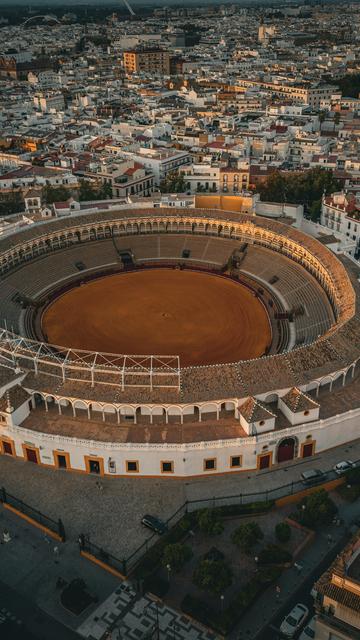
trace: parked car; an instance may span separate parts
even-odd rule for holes
[[[146,527],[159,534],[160,535],[164,534],[167,530],[167,525],[163,521],[156,517],[151,515],[144,515],[141,521],[141,524]]]
[[[355,463],[349,460],[345,460],[336,464],[333,468],[333,469],[337,475],[341,475],[347,471],[355,467]]]
[[[298,603],[286,617],[281,624],[280,629],[280,633],[287,638],[293,638],[298,630],[302,627],[309,614],[308,608],[304,604]]]
[[[300,636],[299,635],[299,640],[310,640],[315,638],[315,617],[314,615],[308,623],[307,623]]]
[[[302,480],[303,484],[307,485],[311,485],[316,484],[321,482],[325,479],[327,474],[324,472],[318,469],[311,469],[313,470],[304,471],[301,475]]]

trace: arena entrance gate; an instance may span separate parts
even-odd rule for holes
[[[295,440],[292,438],[286,438],[280,442],[277,452],[277,462],[279,463],[291,460],[293,460],[295,456]]]

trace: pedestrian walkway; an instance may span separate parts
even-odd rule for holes
[[[108,638],[112,640],[138,640],[145,637],[153,631],[154,637],[160,640],[174,639],[179,640],[217,640],[217,636],[210,631],[196,624],[185,616],[162,603],[154,600],[147,596],[137,597],[136,593],[128,582],[123,582],[105,602],[101,604],[76,631],[87,640],[100,640],[108,630],[109,632]]]
[[[80,556],[77,542],[71,541],[62,544],[52,539],[40,530],[22,520],[16,515],[0,506],[0,533],[2,542],[4,531],[9,533],[9,541],[1,544],[1,580],[8,590],[13,589],[20,603],[26,598],[30,598],[33,604],[33,609],[37,607],[60,623],[74,629],[89,615],[89,609],[77,616],[64,608],[60,601],[61,590],[60,585],[70,584],[76,577],[84,580],[88,591],[97,602],[89,607],[93,609],[114,590],[118,583],[118,579]]]
[[[339,518],[344,522],[340,526],[334,525],[323,528],[316,536],[313,543],[303,554],[297,563],[283,573],[275,585],[271,587],[259,597],[246,615],[242,618],[240,623],[230,636],[231,640],[240,640],[247,638],[255,640],[270,623],[279,611],[279,607],[285,604],[287,600],[291,598],[301,586],[313,573],[331,551],[335,549],[348,530],[353,520],[360,516],[360,501],[350,504],[345,504],[339,507]]]

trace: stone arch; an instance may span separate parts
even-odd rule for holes
[[[137,414],[136,416],[136,410],[133,406],[129,405],[122,405],[119,411],[120,417],[123,421],[128,422],[132,422],[136,423]]]
[[[155,424],[162,424],[167,423],[167,412],[165,407],[160,405],[157,405],[152,407],[151,412],[151,422]]]
[[[275,392],[270,394],[269,394],[265,397],[264,402],[266,404],[271,404],[276,402],[277,403],[279,398],[279,394]]]
[[[237,404],[235,401],[231,400],[225,400],[227,401],[223,401],[220,405],[220,413],[222,417],[235,417],[237,410]]]
[[[116,422],[117,422],[117,410],[115,406],[114,405],[105,403],[102,408],[103,421]]]
[[[276,447],[276,462],[279,463],[288,461],[292,460],[297,457],[298,453],[298,439],[294,436],[289,436],[279,440]]]
[[[88,412],[89,404],[83,400],[78,399],[72,402],[72,404],[73,414],[75,418],[82,414],[77,412],[85,412],[88,416]]]
[[[209,402],[201,406],[201,416],[202,420],[208,420],[219,419],[219,407],[217,403],[213,402]]]
[[[169,406],[167,410],[168,423],[183,423],[183,412],[181,407],[177,406]]]

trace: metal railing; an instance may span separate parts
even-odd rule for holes
[[[57,521],[31,506],[20,499],[7,492],[3,486],[0,490],[0,502],[8,505],[32,520],[51,531],[59,536],[64,543],[66,539],[66,535],[64,526],[60,517]]]

